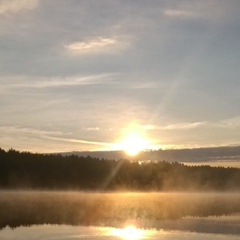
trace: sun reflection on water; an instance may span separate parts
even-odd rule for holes
[[[111,234],[113,236],[119,237],[124,240],[138,240],[142,239],[143,236],[145,231],[137,228],[133,225],[129,225],[122,229],[112,229]]]

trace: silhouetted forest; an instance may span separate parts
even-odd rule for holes
[[[176,162],[152,161],[141,162],[124,160],[110,160],[95,158],[89,156],[85,157],[76,156],[76,155],[67,156],[48,154],[35,154],[27,152],[21,152],[11,149],[7,151],[0,149],[0,188],[5,189],[62,189],[100,191],[126,190],[141,191],[195,191],[199,190],[204,191],[212,190],[223,191],[240,191],[240,169],[236,168],[230,168],[203,166],[187,166]]]

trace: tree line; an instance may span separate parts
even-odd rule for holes
[[[85,157],[73,155],[65,156],[58,154],[37,154],[26,152],[20,152],[13,149],[6,151],[0,148],[0,189],[33,189],[66,190],[113,191],[123,191],[127,190],[136,191],[209,191],[213,190],[220,191],[240,191],[240,168],[234,168],[215,167],[205,166],[186,166],[177,162],[153,161],[130,161],[126,159],[112,160],[108,160],[100,158],[87,156]]]

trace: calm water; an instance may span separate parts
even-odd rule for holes
[[[34,226],[36,225],[29,227],[19,227],[13,230],[8,227],[1,230],[0,233],[0,239],[3,240],[69,240],[74,240],[81,239],[96,240],[100,239],[103,240],[107,239],[111,240],[115,239],[132,240],[156,239],[177,240],[189,240],[187,239],[196,240],[207,240],[222,239],[235,240],[240,239],[240,235],[199,233],[183,231],[177,231],[155,230],[142,230],[134,229],[134,231],[126,229],[121,229],[106,227],[92,227],[70,226],[64,225],[60,226],[56,225],[44,225]]]
[[[232,194],[228,193],[94,193],[72,192],[6,192],[2,191],[0,194],[0,240],[54,240],[60,239],[67,240],[86,239],[90,240],[107,239],[137,240],[146,239],[194,239],[198,240],[203,239],[240,239],[240,194],[236,193]]]

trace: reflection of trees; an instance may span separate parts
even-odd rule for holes
[[[137,162],[131,162],[127,160],[106,160],[87,156],[86,157],[54,155],[34,154],[26,152],[19,152],[12,149],[6,152],[0,148],[0,187],[7,189],[23,188],[48,189],[104,190],[135,190],[142,191],[151,190],[155,191],[168,190],[192,191],[199,190],[216,190],[221,191],[240,190],[240,169],[234,168],[213,167],[205,166],[185,166],[176,162],[172,163],[159,161],[146,162],[141,164]]]
[[[22,191],[16,192],[6,192],[2,191],[0,194],[0,228],[7,225],[14,227],[21,225],[40,224],[46,223],[51,224],[61,224],[111,226],[120,226],[129,221],[135,222],[143,227],[158,227],[160,228],[168,226],[167,221],[172,220],[176,221],[185,217],[195,217],[222,216],[236,213],[240,213],[240,194],[212,193],[130,193],[94,193],[72,192],[26,192]]]

